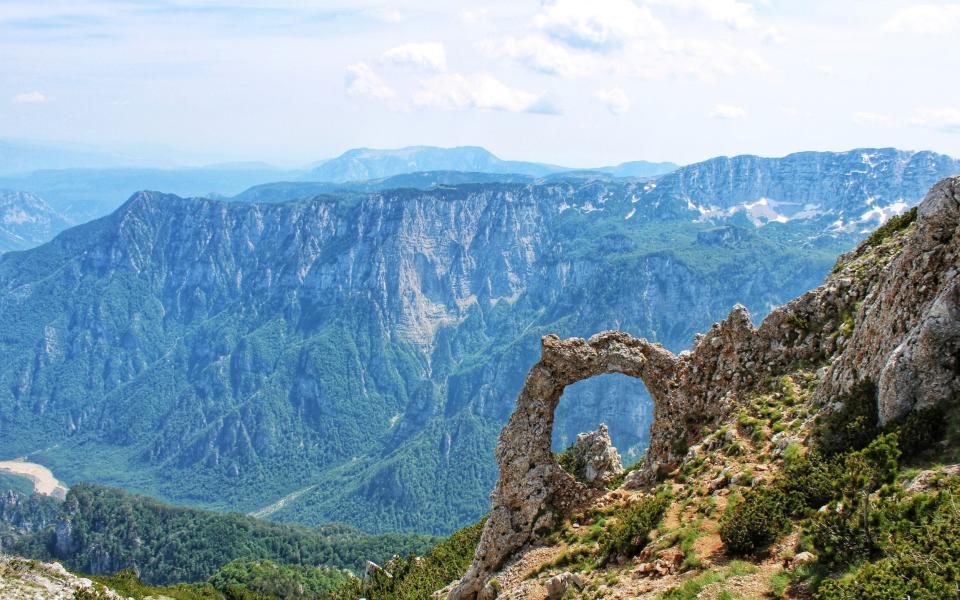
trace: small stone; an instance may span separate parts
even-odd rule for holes
[[[817,557],[813,554],[809,552],[805,551],[797,554],[792,558],[791,563],[791,568],[795,568],[803,564],[816,561]]]
[[[570,588],[581,590],[584,586],[583,582],[578,575],[568,572],[563,572],[549,579],[546,583],[546,588],[549,600],[558,600],[563,597]]]

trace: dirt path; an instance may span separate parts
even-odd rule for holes
[[[264,518],[277,512],[290,502],[316,487],[315,485],[311,485],[291,493],[285,496],[273,504],[251,512],[247,515],[257,518]]]
[[[0,471],[28,478],[33,482],[35,492],[42,495],[52,496],[62,499],[66,496],[68,490],[67,486],[56,479],[50,470],[42,465],[17,459],[8,461],[0,461]]]

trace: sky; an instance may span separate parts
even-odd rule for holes
[[[717,155],[751,154],[779,156],[795,151],[887,146],[960,155],[960,1],[925,3],[891,0],[523,0],[476,2],[234,0],[0,0],[0,138],[51,141],[155,153],[185,165],[197,161],[260,160],[293,167],[331,157],[353,147],[391,148],[412,145],[482,145],[503,158],[585,167],[637,160],[693,162]]]

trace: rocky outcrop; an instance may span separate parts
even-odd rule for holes
[[[920,206],[916,223],[904,232],[891,232],[888,239],[870,239],[841,260],[823,285],[774,311],[755,330],[744,307],[736,306],[727,318],[696,339],[693,350],[675,355],[662,347],[621,332],[605,332],[586,340],[543,337],[540,360],[529,372],[511,418],[499,437],[496,454],[501,473],[492,497],[493,506],[471,567],[448,597],[452,600],[472,599],[490,593],[488,579],[513,552],[551,529],[559,519],[590,502],[597,494],[562,470],[554,461],[550,446],[554,411],[566,385],[604,373],[620,373],[643,380],[655,403],[654,420],[645,464],[631,480],[636,484],[652,482],[659,471],[672,470],[690,443],[696,441],[705,427],[727,415],[763,379],[798,363],[828,366],[814,397],[825,403],[863,379],[880,380],[879,411],[885,422],[900,417],[916,406],[929,406],[955,398],[960,384],[957,287],[960,210],[960,177],[938,183]]]
[[[10,556],[0,555],[0,596],[6,600],[71,600],[77,598],[99,598],[103,600],[121,600],[123,596],[100,585],[95,584],[89,579],[79,577],[69,572],[60,563],[46,563]]]
[[[916,229],[865,297],[855,316],[855,328],[850,342],[831,367],[816,396],[821,402],[848,391],[859,382],[866,380],[877,383],[879,390],[878,408],[881,422],[886,423],[902,417],[915,407],[929,407],[960,395],[960,241],[956,234],[960,218],[960,178],[950,178],[935,186],[918,209]]]
[[[570,451],[570,461],[573,475],[577,480],[585,483],[589,486],[601,488],[623,471],[621,458],[610,437],[608,428],[606,424],[601,424],[596,431],[580,433]]]

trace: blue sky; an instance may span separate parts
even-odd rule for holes
[[[575,0],[470,2],[234,0],[82,1],[0,0],[0,137],[71,142],[107,148],[149,148],[182,163],[216,160],[262,160],[295,165],[333,156],[352,146],[393,147],[416,144],[483,145],[503,157],[585,167],[639,159],[690,162],[721,154],[780,155],[798,150],[885,146],[935,150],[960,157],[960,80],[957,76],[960,2],[723,0]]]

